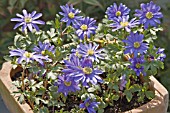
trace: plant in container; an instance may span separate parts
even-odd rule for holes
[[[26,104],[30,112],[51,113],[103,113],[108,113],[129,112],[129,110],[134,113],[141,112],[147,112],[151,113],[162,112],[166,112],[168,100],[168,93],[164,87],[160,85],[152,75],[156,75],[159,69],[163,69],[164,67],[163,61],[166,56],[164,53],[164,49],[156,46],[154,42],[157,38],[156,33],[162,30],[160,20],[163,16],[160,11],[160,7],[155,4],[152,1],[145,4],[141,3],[141,8],[135,10],[135,14],[130,14],[130,9],[123,4],[117,4],[115,3],[107,8],[105,16],[101,23],[97,23],[95,19],[93,18],[81,16],[81,11],[68,4],[60,6],[62,11],[57,14],[55,20],[46,22],[37,19],[43,15],[40,13],[36,13],[36,10],[29,14],[24,8],[23,15],[16,14],[17,18],[12,18],[11,21],[17,22],[14,28],[15,29],[21,26],[14,39],[14,45],[9,47],[9,55],[4,57],[10,62],[4,64],[3,68],[1,71],[1,84],[4,83],[4,79],[6,75],[10,75],[13,83],[16,87],[11,84],[8,89],[16,89],[12,91],[13,98],[18,100],[22,110],[22,105]],[[40,30],[37,24],[46,25],[49,30]],[[28,111],[21,110],[23,113],[28,113]],[[17,113],[11,110],[14,109],[8,106],[11,111]],[[5,90],[2,94],[6,95]],[[157,90],[162,87],[161,91]]]

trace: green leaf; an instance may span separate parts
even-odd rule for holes
[[[132,94],[129,90],[125,90],[124,92],[126,96],[127,101],[130,102],[132,98]]]
[[[19,103],[22,104],[25,102],[25,99],[23,94],[21,94],[18,99]]]
[[[33,92],[36,92],[36,87],[32,86],[31,88]]]
[[[135,84],[133,85],[128,89],[132,92],[142,91],[141,90],[142,88],[137,84]]]
[[[119,95],[113,95],[112,94],[111,99],[117,101],[119,99]]]
[[[155,66],[151,65],[151,69],[154,76],[155,75],[157,74],[157,68]]]
[[[98,85],[94,85],[95,89],[101,92],[102,91],[100,86]]]
[[[98,113],[104,113],[104,109],[100,109],[99,108]]]
[[[152,91],[146,91],[145,94],[148,99],[153,99],[155,96],[154,92]]]
[[[14,69],[16,69],[18,66],[19,65],[13,64],[12,67]]]
[[[130,85],[131,81],[130,83],[130,79],[128,79],[126,85],[126,89],[129,89]]]
[[[56,36],[55,29],[54,28],[50,28],[50,31],[47,31],[47,33],[50,37],[51,38],[55,37]]]
[[[57,56],[54,56],[58,59],[61,55],[61,51],[58,49],[56,49],[55,54]]]
[[[144,98],[145,96],[143,91],[140,92],[136,95],[140,98],[138,98],[138,102],[140,102],[144,101]]]
[[[150,29],[150,33],[153,35],[156,35],[156,32],[154,30]]]
[[[45,93],[46,89],[42,87],[38,90],[37,90],[36,94],[37,92],[37,95],[43,95]]]
[[[150,63],[146,63],[144,64],[145,70],[145,71],[149,70],[150,66],[151,66]]]
[[[54,25],[54,21],[47,21],[46,24],[49,25]]]
[[[69,4],[78,4],[83,1],[80,0],[69,0],[68,3]]]
[[[41,69],[40,74],[41,75],[45,74],[46,73],[46,69]]]
[[[40,109],[38,113],[49,113],[48,108],[47,107],[44,107],[40,108]]]
[[[91,87],[86,90],[89,92],[94,92],[96,89],[93,87]]]
[[[57,78],[57,75],[54,73],[50,71],[50,72],[47,73],[47,78],[49,79],[50,77],[53,81],[54,80]]]
[[[40,104],[40,99],[39,98],[35,98],[35,102],[37,106],[38,105]]]
[[[99,0],[86,0],[82,1],[84,2],[91,5],[95,6],[99,6],[103,11],[104,9],[104,7],[100,4],[101,3],[97,1]]]
[[[54,54],[50,51],[46,50],[45,53],[45,55],[47,55],[53,59],[55,58]]]
[[[159,68],[164,69],[164,63],[158,60],[158,61],[155,62],[154,65],[155,66],[158,68],[161,67]]]
[[[50,68],[53,68],[51,70],[55,71],[59,71],[63,69],[63,65],[59,64],[56,65]]]
[[[27,1],[28,0],[20,0],[20,1],[21,6],[19,7],[23,8]]]
[[[8,55],[7,55],[3,57],[6,61],[12,61],[12,58]]]
[[[119,87],[116,83],[115,85],[114,83],[113,88],[114,89],[118,92],[119,91]]]
[[[15,5],[17,1],[18,0],[9,0],[9,5],[13,7]]]
[[[55,27],[56,29],[60,28],[60,23],[59,19],[55,19]]]
[[[58,88],[57,86],[50,86],[49,89],[50,91],[55,92],[59,89]]]
[[[31,72],[38,73],[40,71],[38,67],[33,67],[28,70]]]

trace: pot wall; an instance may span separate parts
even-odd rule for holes
[[[33,113],[33,112],[30,107],[27,103],[24,104],[20,104],[17,100],[17,96],[19,96],[19,94],[16,95],[15,93],[15,96],[12,95],[14,91],[17,91],[17,89],[12,83],[11,76],[9,75],[14,75],[12,74],[17,73],[15,72],[20,70],[12,70],[12,66],[10,62],[5,62],[7,63],[4,63],[1,71],[0,72],[0,91],[2,98],[8,109],[11,113]]]

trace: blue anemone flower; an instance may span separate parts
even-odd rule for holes
[[[126,31],[129,32],[131,31],[131,28],[135,27],[140,24],[138,19],[137,21],[136,18],[131,19],[129,23],[128,19],[129,21],[129,14],[128,16],[124,16],[116,18],[113,19],[114,23],[109,26],[113,27],[112,31],[114,32],[115,31],[120,29],[125,28]]]
[[[131,62],[130,68],[135,71],[137,76],[139,76],[142,72],[143,75],[147,75],[146,74],[144,71],[144,66],[141,65],[145,62],[144,57],[145,56],[140,56],[142,57],[138,57],[130,59],[130,63]]]
[[[66,26],[69,26],[72,22],[72,24],[78,21],[83,17],[81,16],[77,16],[81,11],[77,9],[74,9],[72,4],[71,6],[70,4],[70,7],[67,3],[65,6],[60,6],[60,8],[61,8],[63,12],[59,12],[59,14],[64,16],[61,20],[62,22],[66,22],[67,23]]]
[[[34,28],[38,31],[39,31],[39,27],[35,24],[43,24],[41,25],[45,24],[45,22],[40,20],[35,20],[41,17],[42,15],[42,13],[37,13],[36,15],[36,11],[34,11],[31,13],[27,13],[27,12],[25,9],[21,12],[23,12],[23,15],[19,14],[16,14],[17,17],[20,17],[18,18],[12,18],[11,21],[13,21],[20,22],[16,24],[14,28],[15,29],[22,25],[22,32],[23,30],[23,33],[28,26],[28,29],[32,32],[33,27]]]
[[[163,62],[166,57],[166,53],[165,55],[164,50],[166,49],[162,48],[158,48],[158,51],[155,53],[159,55],[157,59],[158,60],[162,61]]]
[[[126,86],[127,80],[126,79],[126,75],[124,73],[124,75],[120,77],[120,82],[119,86],[120,90],[124,90],[122,89]]]
[[[94,18],[84,17],[85,18],[81,19],[82,20],[74,24],[74,28],[76,29],[76,33],[81,40],[82,38],[82,40],[86,37],[90,38],[91,33],[92,34],[95,34],[95,31],[97,28],[96,24],[95,26],[96,20],[92,19]]]
[[[104,50],[102,49],[98,49],[99,45],[97,44],[93,44],[92,46],[92,43],[86,44],[82,44],[82,43],[79,45],[78,52],[82,57],[90,59],[94,62],[95,61],[99,62],[99,59],[104,59],[104,54],[100,53]]]
[[[70,59],[69,61],[67,60],[64,61],[65,65],[67,68],[62,70],[65,74],[69,74],[71,76],[75,78],[73,79],[77,82],[81,81],[83,85],[84,86],[88,87],[89,86],[88,84],[89,82],[93,84],[94,85],[98,84],[96,83],[98,82],[102,83],[103,81],[98,75],[103,73],[102,71],[97,69],[98,68],[93,68],[93,65],[91,60],[86,58],[81,59],[73,54],[70,55]]]
[[[39,45],[34,47],[33,50],[38,53],[44,55],[44,54],[46,50],[50,52],[55,53],[55,49],[54,45],[52,45],[49,43],[45,43],[39,42]]]
[[[41,55],[42,54],[36,54],[34,51],[33,53],[20,49],[14,49],[16,50],[11,50],[10,52],[10,56],[19,56],[18,61],[17,60],[18,64],[20,64],[24,61],[26,61],[26,63],[28,63],[34,60],[38,62],[42,65],[44,65],[43,59],[44,60],[50,60],[46,57]]]
[[[88,98],[83,102],[85,103],[81,103],[79,106],[80,108],[84,108],[87,109],[88,113],[96,113],[95,109],[93,108],[97,108],[100,103],[101,102],[96,102],[92,100],[89,98]]]
[[[148,25],[156,27],[158,22],[159,25],[161,23],[159,19],[163,17],[163,14],[160,12],[159,12],[161,8],[155,4],[154,4],[152,0],[151,2],[146,4],[142,3],[141,6],[141,10],[137,9],[135,10],[136,14],[134,15],[140,18],[140,23],[143,24],[144,24],[144,28],[146,29],[150,26]]]
[[[61,75],[63,76],[58,76],[58,80],[56,84],[58,87],[58,92],[60,92],[64,94],[66,96],[67,96],[69,92],[77,92],[75,91],[80,90],[80,87],[78,86],[78,82],[75,82],[72,77],[71,77],[67,75]]]
[[[114,4],[107,8],[106,13],[107,14],[109,19],[112,20],[116,17],[127,16],[129,14],[130,10],[130,9],[121,3],[120,3],[119,7],[115,2]]]
[[[125,54],[130,53],[130,54],[134,53],[134,57],[137,57],[138,53],[142,54],[146,52],[148,48],[147,44],[145,43],[143,43],[143,41],[144,35],[136,33],[131,32],[129,36],[128,35],[127,40],[124,40],[122,41],[129,45],[125,46],[125,48],[126,48],[124,52]]]

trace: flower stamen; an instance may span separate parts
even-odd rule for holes
[[[129,23],[130,22],[120,22],[120,25],[123,27],[127,27]]]
[[[23,55],[25,57],[30,58],[34,55],[33,54],[26,51]]]
[[[91,74],[93,70],[91,69],[93,68],[85,67],[84,66],[83,71],[84,73],[89,75],[90,74]]]
[[[80,27],[83,31],[84,31],[88,29],[88,26],[84,24]]]
[[[72,20],[75,16],[75,14],[71,12],[68,14],[69,19],[70,17]]]
[[[94,55],[94,51],[91,49],[90,48],[87,52],[88,55]]]
[[[134,46],[135,48],[139,48],[140,47],[140,43],[138,42],[134,42]]]
[[[137,69],[141,68],[140,62],[139,64],[138,62],[135,66],[137,67],[135,68],[139,68]]]
[[[77,50],[75,54],[77,56],[79,56],[79,52]]]
[[[70,80],[69,82],[65,81],[64,80],[64,84],[67,86],[71,86],[72,82]]]
[[[45,55],[45,51],[42,51],[41,54],[44,55]]]
[[[87,103],[85,103],[85,106],[88,107],[90,105],[87,101]]]
[[[32,22],[32,18],[28,17],[25,17],[24,19],[25,23],[31,23]]]
[[[151,12],[147,12],[146,15],[147,18],[149,19],[153,18],[153,13]]]
[[[121,16],[121,12],[119,11],[117,11],[116,14],[116,16]]]

